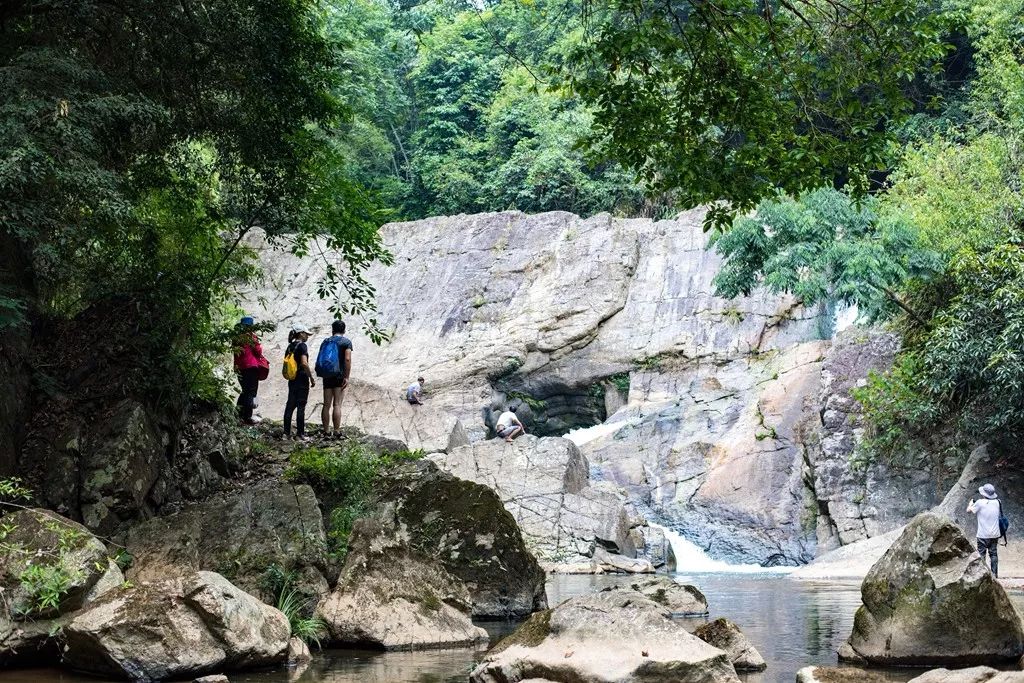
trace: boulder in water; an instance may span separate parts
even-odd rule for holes
[[[400,650],[468,646],[487,642],[487,632],[471,623],[471,596],[464,583],[448,572],[438,560],[410,547],[406,529],[393,527],[377,519],[369,518],[355,521],[350,542],[350,550],[335,592],[321,603],[317,612],[327,625],[331,642],[339,645],[372,647],[388,650]]]
[[[289,624],[285,615],[236,587],[219,574],[202,571],[111,591],[76,615],[64,629],[66,640],[65,663],[77,669],[99,675],[148,681],[199,675],[218,670],[273,665],[284,661],[290,634]]]
[[[915,517],[892,546],[872,568],[861,587],[863,604],[857,611],[852,634],[839,656],[850,661],[860,658],[869,663],[881,665],[969,665],[1017,661],[1024,650],[1024,629],[1002,586],[996,581],[961,530],[948,518],[927,511]]]
[[[544,680],[559,683],[596,683],[610,681],[630,681],[712,683],[738,683],[738,678],[727,654],[686,632],[665,607],[635,591],[613,590],[569,599],[553,609],[536,613],[512,634],[493,647],[470,677],[471,683],[511,683],[532,680]]]
[[[798,670],[796,677],[796,683],[889,683],[891,679],[886,675],[854,667],[829,667],[809,666]]]
[[[925,673],[911,680],[910,683],[1024,683],[1024,672],[1017,671],[1011,672],[998,670],[988,667],[982,666],[959,670],[937,669]]]
[[[693,634],[709,644],[726,652],[738,672],[762,671],[767,668],[766,662],[750,641],[734,623],[724,618],[719,618],[697,628]]]
[[[526,546],[515,520],[492,489],[477,483],[459,478],[441,470],[431,461],[423,460],[392,469],[376,485],[374,517],[383,521],[386,528],[402,529],[411,549],[438,560],[447,572],[465,584],[472,602],[472,616],[505,619],[525,616],[546,606],[545,573]]]
[[[640,593],[660,605],[666,608],[675,616],[702,616],[708,614],[708,603],[702,592],[694,586],[678,583],[667,577],[651,577],[634,581],[630,583],[604,589],[605,591],[620,590],[626,590]]]

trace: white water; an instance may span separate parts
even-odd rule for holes
[[[699,547],[671,529],[658,525],[650,524],[662,529],[669,542],[675,556],[677,573],[730,573],[753,574],[785,574],[793,571],[796,567],[764,567],[754,564],[732,564],[711,558]]]
[[[612,422],[605,422],[589,427],[574,429],[563,436],[579,446],[605,436],[610,435],[623,428],[637,422],[636,419]]]

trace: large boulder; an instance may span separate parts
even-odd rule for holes
[[[734,623],[724,618],[718,618],[697,628],[693,634],[713,646],[726,652],[738,672],[762,671],[767,668],[767,664],[761,655],[750,641]]]
[[[464,583],[448,572],[439,560],[410,547],[406,530],[374,518],[358,519],[353,526],[349,552],[335,591],[318,606],[317,613],[327,626],[330,642],[337,645],[370,647],[391,650],[419,649],[476,645],[487,641],[487,632],[471,623],[471,596]]]
[[[445,454],[435,454],[430,457],[440,467],[458,477],[485,485],[496,491],[505,507],[516,520],[528,545],[541,561],[548,564],[569,563],[588,563],[598,547],[635,558],[636,548],[631,534],[632,522],[629,509],[613,486],[591,486],[588,461],[570,440],[558,438],[539,438],[526,434],[510,444],[501,439],[474,442]]]
[[[490,488],[452,475],[439,469],[432,461],[419,461],[392,470],[375,484],[374,516],[385,521],[388,528],[402,528],[411,549],[435,559],[453,576],[465,584],[472,601],[472,615],[478,617],[507,618],[521,617],[546,607],[545,573],[526,546],[514,518],[502,505],[500,498]]]
[[[831,667],[809,666],[801,669],[797,672],[796,683],[890,683],[892,679],[886,674],[855,667]]]
[[[678,583],[667,577],[660,576],[640,579],[628,583],[606,588],[605,591],[629,591],[638,593],[666,608],[675,616],[703,616],[708,614],[708,604],[706,598],[701,591],[694,586]]]
[[[216,571],[247,592],[273,603],[277,597],[269,593],[264,573],[273,566],[296,575],[295,587],[315,604],[330,591],[326,578],[326,536],[317,498],[309,486],[268,481],[186,505],[177,513],[148,520],[130,527],[119,539],[136,559],[127,576],[134,582],[152,581],[198,570]]]
[[[981,666],[966,669],[950,670],[945,668],[932,670],[912,679],[909,683],[1024,683],[1024,672],[1016,671],[1000,671],[989,667]]]
[[[74,668],[100,675],[146,681],[193,676],[228,669],[271,665],[284,661],[290,634],[289,624],[285,615],[234,586],[222,576],[212,572],[195,572],[190,574],[111,591],[75,616],[65,628],[66,648],[63,661]]]
[[[929,512],[915,517],[892,546],[871,570],[861,586],[863,604],[856,613],[853,631],[846,646],[840,652],[841,658],[864,661],[881,665],[954,665],[958,666],[1016,661],[1024,652],[1024,629],[1002,586],[995,580],[960,529],[949,518]]]
[[[727,654],[686,632],[666,608],[636,592],[614,590],[569,599],[554,609],[536,613],[516,631],[493,647],[470,676],[471,683],[511,683],[533,679],[569,683],[629,681],[692,683],[735,683],[738,679]]]

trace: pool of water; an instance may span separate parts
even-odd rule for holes
[[[801,582],[779,574],[677,574],[676,580],[697,585],[707,596],[712,617],[723,616],[737,623],[769,663],[766,672],[740,676],[747,683],[793,683],[797,669],[809,665],[836,665],[836,648],[850,634],[854,612],[860,603],[858,582]],[[337,650],[317,653],[313,664],[298,676],[284,671],[237,673],[230,676],[233,683],[465,683],[469,672],[484,654],[483,648],[400,653],[389,653]],[[569,597],[589,593],[630,578],[610,576],[554,575],[548,583],[549,602],[553,605]],[[0,672],[0,683],[84,683],[98,680],[50,669]],[[496,640],[514,628],[514,624],[500,622],[482,624]],[[921,672],[911,670],[887,672],[892,681],[906,681]],[[1024,593],[1015,593],[1011,595],[1019,610],[1024,601]]]

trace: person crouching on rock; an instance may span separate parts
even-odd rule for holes
[[[253,415],[256,405],[256,399],[261,379],[266,379],[269,369],[269,363],[263,355],[262,347],[255,331],[255,323],[252,317],[247,316],[242,318],[235,330],[236,338],[235,343],[234,366],[241,388],[241,392],[237,400],[237,407],[240,420],[247,425],[252,425],[258,422]]]
[[[288,380],[288,392],[283,421],[284,438],[290,438],[293,413],[295,413],[295,419],[296,429],[295,436],[297,440],[305,440],[305,411],[310,389],[315,386],[315,381],[308,362],[308,348],[306,343],[309,337],[309,331],[304,325],[296,324],[289,334],[289,343],[285,352],[286,357],[290,355],[294,361],[295,376]]]
[[[510,406],[507,410],[500,415],[497,422],[496,429],[498,436],[504,438],[506,442],[512,443],[513,439],[525,433],[525,429],[515,412],[515,408]]]
[[[425,382],[424,378],[422,376],[417,378],[416,382],[408,386],[406,392],[406,398],[409,404],[414,405],[423,405],[422,400],[422,393]]]
[[[979,554],[984,561],[987,552],[989,556],[992,576],[998,577],[998,541],[1001,534],[1000,527],[1001,505],[993,485],[989,483],[984,485],[978,489],[982,498],[977,501],[972,497],[966,511],[977,516],[977,549]]]

